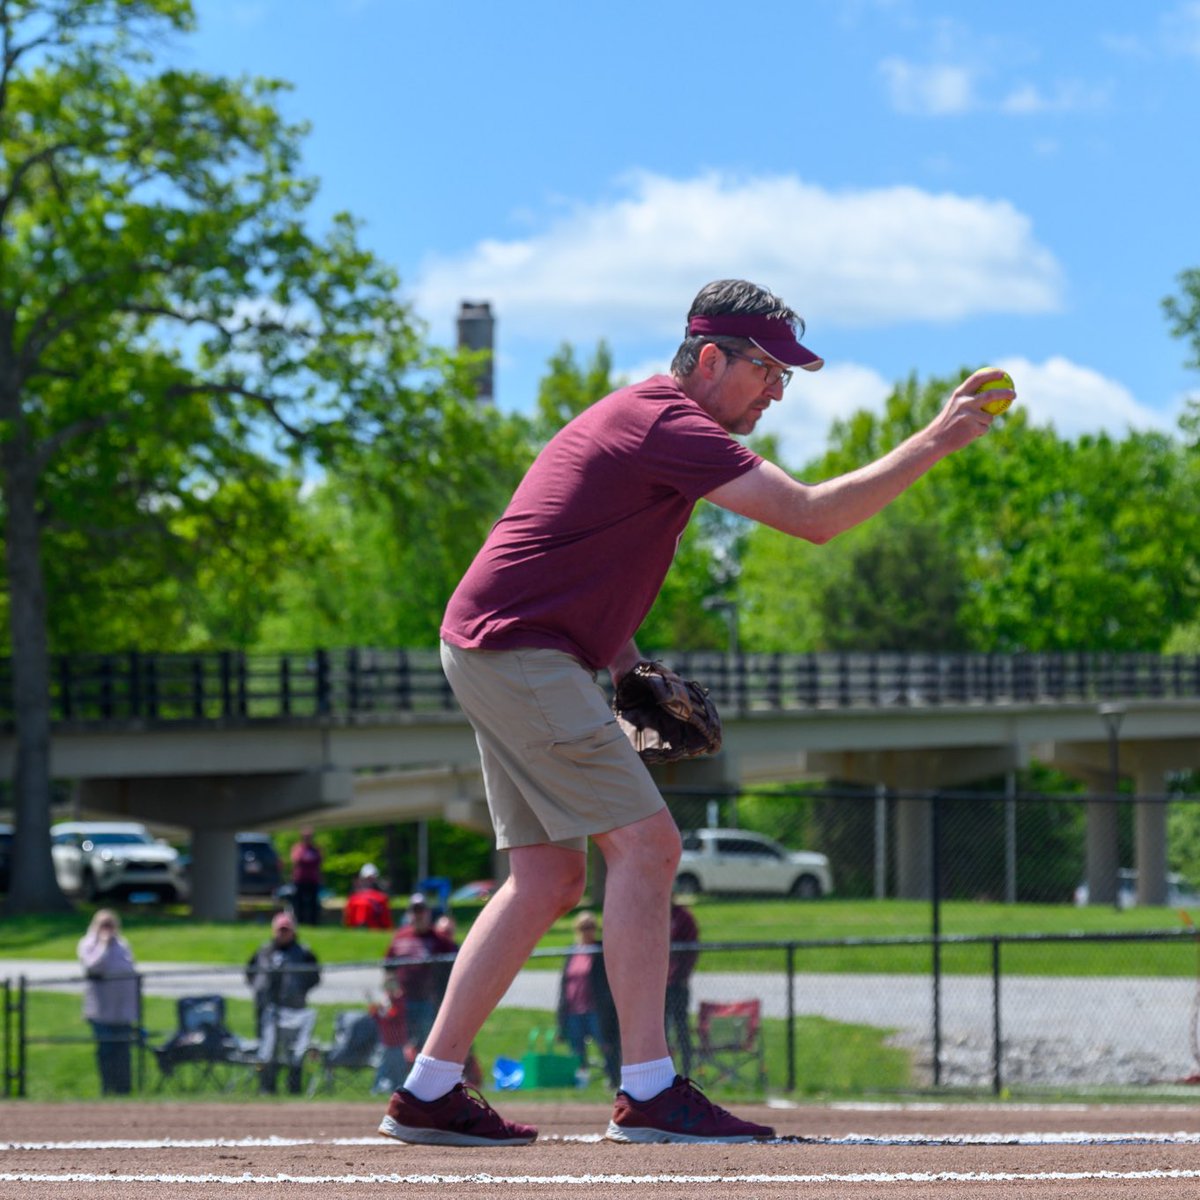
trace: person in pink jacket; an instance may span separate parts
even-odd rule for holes
[[[87,931],[78,944],[77,956],[86,974],[83,1014],[93,1028],[102,1094],[129,1094],[131,1090],[131,1048],[140,1027],[140,988],[131,948],[121,933],[119,918],[111,909],[100,909],[93,915]]]

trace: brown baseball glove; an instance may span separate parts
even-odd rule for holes
[[[622,676],[616,687],[612,706],[619,722],[644,762],[649,764],[664,763],[717,752],[721,748],[722,734],[720,717],[705,688],[695,681],[685,680],[660,662],[643,660]]]

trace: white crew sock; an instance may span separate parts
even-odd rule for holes
[[[453,1063],[435,1059],[418,1053],[411,1071],[403,1085],[403,1089],[422,1101],[429,1102],[445,1095],[463,1079],[464,1063]]]
[[[650,1099],[672,1085],[677,1076],[671,1056],[645,1063],[622,1066],[620,1089],[637,1101],[642,1102]]]

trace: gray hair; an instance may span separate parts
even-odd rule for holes
[[[794,311],[767,289],[746,280],[731,279],[709,282],[698,292],[688,312],[688,322],[692,317],[722,314],[751,315],[782,318],[791,321],[803,321]],[[701,348],[708,343],[744,350],[750,345],[746,339],[687,334],[674,355],[670,372],[677,378],[685,378],[696,368]]]

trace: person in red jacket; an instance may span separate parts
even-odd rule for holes
[[[361,869],[354,883],[343,912],[343,923],[346,927],[387,930],[394,927],[387,893],[381,889],[378,869],[371,863],[367,863]]]

